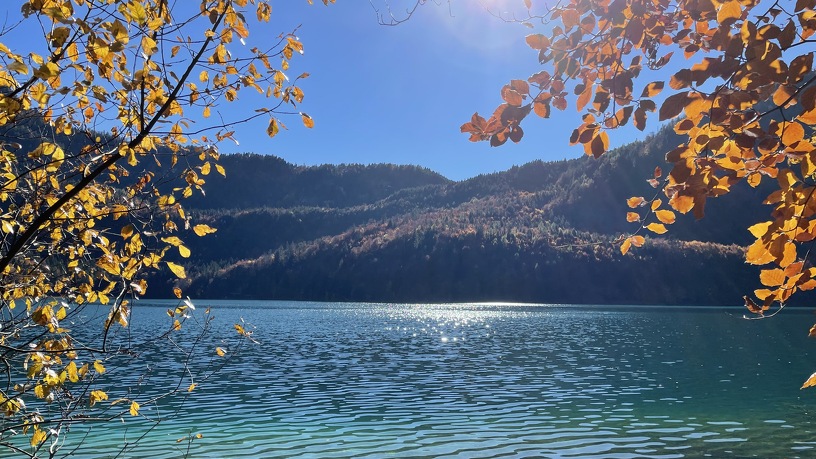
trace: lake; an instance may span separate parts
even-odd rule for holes
[[[255,326],[254,337],[258,342],[222,359],[226,364],[214,378],[202,380],[191,394],[142,407],[142,413],[152,418],[169,417],[155,426],[128,416],[123,423],[94,426],[73,458],[139,457],[174,458],[186,453],[193,458],[315,458],[338,457],[373,458],[541,458],[813,457],[816,453],[813,414],[816,403],[816,389],[798,390],[816,366],[816,344],[805,336],[816,318],[811,311],[788,310],[771,319],[744,321],[742,308],[611,307],[495,304],[407,305],[276,302],[196,302],[196,311],[212,305],[218,336],[235,336],[232,324],[241,319]],[[144,355],[156,387],[144,384],[145,393],[178,383],[169,348]],[[165,323],[167,303],[141,303],[134,311],[132,328],[137,332]],[[203,438],[176,443],[177,439],[199,433]],[[123,443],[138,440],[138,447],[121,451]],[[203,344],[210,356],[218,339]],[[117,369],[110,374],[125,376],[131,370]],[[82,434],[77,428],[71,434],[74,441]]]

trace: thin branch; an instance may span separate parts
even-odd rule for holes
[[[4,271],[15,257],[28,243],[47,221],[63,206],[91,183],[106,170],[124,156],[117,150],[112,154],[59,199],[36,218],[32,223],[13,243],[0,261],[0,272]],[[126,146],[131,149],[137,147],[142,141],[153,129],[163,115],[169,108],[171,103],[175,101],[181,89],[217,34],[215,33],[226,15],[228,9],[224,8],[210,29],[213,33],[205,41],[179,80],[179,84],[174,89],[162,106],[150,121]]]

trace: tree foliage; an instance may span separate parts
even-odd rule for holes
[[[816,124],[816,76],[813,72],[813,36],[816,31],[816,0],[761,2],[757,0],[569,0],[548,9],[539,1],[525,0],[528,26],[539,19],[545,32],[527,35],[526,43],[538,56],[542,70],[525,79],[513,80],[501,89],[502,102],[488,119],[476,114],[460,128],[473,141],[488,141],[495,146],[523,139],[522,122],[529,114],[548,119],[553,109],[566,110],[571,104],[581,113],[583,122],[572,132],[570,143],[582,145],[587,155],[599,157],[609,150],[609,132],[628,123],[643,131],[648,122],[674,120],[674,130],[686,140],[665,154],[670,169],[665,173],[659,166],[648,180],[658,192],[653,196],[635,196],[627,201],[631,211],[625,217],[638,227],[620,242],[623,253],[645,242],[641,233],[664,234],[679,214],[691,213],[698,219],[704,216],[707,199],[724,195],[743,182],[754,188],[766,181],[773,181],[775,190],[763,200],[772,207],[771,217],[748,228],[754,240],[746,252],[745,262],[763,267],[759,280],[763,287],[753,292],[757,300],[746,297],[746,305],[752,313],[763,315],[773,308],[783,308],[795,292],[816,289],[816,270],[807,259],[816,234],[816,148],[813,141]]]
[[[0,417],[0,446],[34,457],[45,447],[55,451],[68,424],[94,418],[94,413],[104,410],[103,418],[140,415],[150,401],[112,399],[98,381],[108,365],[124,355],[133,355],[135,342],[146,342],[116,331],[128,327],[134,300],[147,291],[146,272],[165,268],[181,279],[187,275],[180,259],[191,256],[183,238],[208,235],[216,229],[192,220],[180,202],[202,190],[207,175],[227,173],[219,163],[218,142],[233,139],[232,125],[257,117],[268,117],[267,135],[274,136],[285,126],[281,118],[289,114],[311,128],[314,120],[296,109],[305,96],[297,83],[309,74],[288,78],[290,61],[304,50],[294,31],[253,41],[248,29],[270,21],[273,7],[264,0],[203,0],[196,2],[171,2],[167,0],[32,0],[9,3],[6,24],[0,31],[0,290]],[[218,110],[247,92],[270,102],[237,120]],[[172,320],[167,333],[157,335],[172,340],[192,308],[184,304],[168,312]],[[98,324],[88,318],[90,302],[107,306],[105,318]],[[119,413],[110,408],[126,401]],[[20,432],[29,440],[21,444]]]

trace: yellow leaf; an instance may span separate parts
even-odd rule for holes
[[[170,236],[161,239],[162,241],[175,247],[181,246],[183,242],[178,237],[174,236]]]
[[[197,386],[197,384],[193,383],[188,388],[188,392],[192,392]]]
[[[76,365],[74,361],[71,361],[65,368],[66,373],[69,381],[73,383],[78,383],[79,377]]]
[[[769,222],[758,223],[748,228],[748,230],[754,237],[758,239],[763,237],[767,233],[770,226],[771,226],[772,222],[768,221]]]
[[[215,166],[218,173],[225,177],[226,177],[226,175],[224,167],[219,164],[216,164]]]
[[[60,70],[56,63],[51,62],[47,62],[38,69],[34,71],[34,76],[43,80],[48,80],[60,74]]]
[[[7,68],[11,71],[22,74],[28,74],[29,70],[27,66],[24,63],[14,60],[8,64]]]
[[[121,235],[123,239],[127,239],[131,237],[132,236],[134,232],[134,228],[132,224],[127,224],[129,225],[124,226],[121,231]]]
[[[130,406],[129,411],[131,416],[137,416],[139,413],[140,406],[138,402],[134,401],[133,401]]]
[[[100,360],[96,360],[93,364],[93,366],[95,370],[98,374],[104,374],[106,370],[106,369]]]
[[[663,234],[667,232],[667,230],[663,224],[657,223],[652,223],[648,225],[647,224],[646,228],[651,231],[657,234]]]
[[[202,176],[203,175],[205,176],[209,174],[211,170],[211,166],[209,162],[205,162],[201,167],[200,171]]]
[[[191,254],[191,252],[186,246],[180,245],[178,247],[179,254],[184,258],[189,258]]]
[[[276,136],[279,131],[279,127],[278,123],[276,119],[272,118],[269,123],[267,130],[267,133],[270,138]]]
[[[130,6],[127,10],[130,16],[137,24],[142,25],[147,22],[147,13],[144,7],[141,2],[135,1],[137,2],[132,2]]]
[[[96,404],[97,402],[101,401],[108,400],[108,396],[104,391],[98,390],[93,390],[90,394],[90,405],[92,406]]]
[[[204,224],[194,225],[193,230],[197,236],[201,236],[205,236],[203,235],[214,233],[217,231],[216,229]]]
[[[168,261],[166,262],[165,262],[169,269],[180,279],[184,279],[186,278],[186,274],[184,269],[183,266]]]
[[[31,447],[36,447],[45,441],[47,437],[46,431],[39,429],[36,425],[34,431],[34,432],[30,440]]]
[[[225,356],[226,352],[223,348],[219,347],[216,347],[216,354],[220,357],[221,357]]]

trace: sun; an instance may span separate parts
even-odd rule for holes
[[[473,0],[465,2],[449,2],[439,1],[432,9],[435,23],[445,30],[449,36],[456,40],[459,44],[469,48],[477,48],[486,53],[500,52],[511,49],[530,30],[521,25],[523,21],[529,17],[529,12],[522,0]]]

